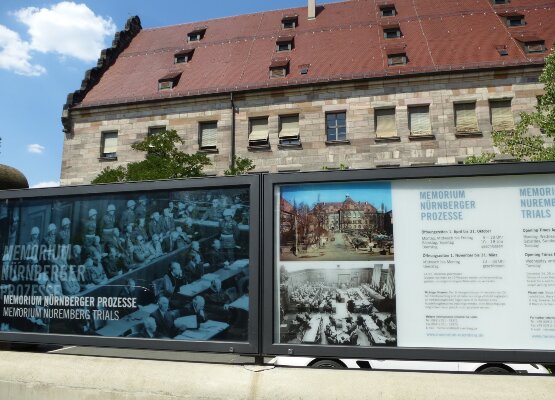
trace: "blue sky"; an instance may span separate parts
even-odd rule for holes
[[[303,202],[312,207],[318,202],[340,202],[345,201],[347,195],[357,202],[368,202],[380,210],[382,204],[384,204],[385,210],[388,211],[392,210],[391,186],[390,182],[361,182],[359,183],[335,183],[291,185],[281,187],[281,196],[287,200],[290,204]]]
[[[144,28],[149,28],[277,9],[305,6],[308,0],[204,0],[200,2],[177,0],[159,0],[155,1],[137,0],[44,1],[0,0],[0,136],[2,140],[0,151],[0,163],[12,166],[23,172],[32,186],[56,186],[60,176],[63,141],[62,126],[60,120],[63,105],[68,94],[79,88],[85,72],[95,65],[101,49],[110,46],[115,32],[123,29],[126,21],[130,16],[139,15]],[[316,4],[338,2],[333,0],[325,0]]]

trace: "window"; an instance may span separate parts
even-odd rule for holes
[[[269,147],[269,142],[268,137],[269,133],[268,124],[268,117],[263,117],[259,118],[251,118],[249,121],[249,147]]]
[[[384,38],[387,39],[399,38],[402,36],[401,31],[399,27],[393,27],[389,28],[384,28],[383,33],[384,31]]]
[[[159,134],[166,131],[166,127],[164,126],[156,126],[154,127],[149,127],[148,130],[148,136],[151,136]]]
[[[270,70],[270,77],[271,79],[276,78],[281,78],[285,77],[288,73],[289,65],[289,60],[273,60],[269,68]]]
[[[278,52],[285,51],[289,51],[293,49],[293,45],[294,45],[293,41],[293,37],[289,36],[286,36],[282,37],[278,37],[277,41],[276,42],[276,51]]]
[[[493,4],[496,5],[508,4],[509,2],[509,0],[493,0]]]
[[[407,64],[407,58],[405,53],[399,53],[397,54],[389,54],[388,57],[388,65],[390,66],[403,65]]]
[[[117,159],[117,153],[118,131],[111,131],[109,132],[102,132],[101,145],[101,157],[109,159]]]
[[[213,121],[211,122],[201,122],[199,125],[199,146],[201,150],[217,150],[217,121]]]
[[[510,16],[506,17],[507,26],[512,27],[525,25],[524,18],[524,16],[520,15],[516,15],[514,16]]]
[[[279,116],[279,141],[280,145],[300,145],[299,130],[299,115],[291,115],[287,116]]]
[[[375,109],[375,130],[377,138],[386,138],[397,137],[396,123],[395,118],[395,108],[389,108],[385,109]]]
[[[327,140],[328,142],[343,141],[347,141],[346,132],[346,112],[336,112],[332,113],[326,113],[326,126]]]
[[[514,126],[514,122],[511,107],[511,99],[507,100],[494,100],[490,101],[490,106],[491,122],[493,131],[513,130]]]
[[[299,73],[302,75],[307,75],[309,72],[310,65],[306,64],[299,66]]]
[[[178,83],[182,73],[180,72],[172,72],[167,74],[158,80],[158,90],[166,90],[174,88]]]
[[[206,27],[197,27],[192,31],[188,33],[188,41],[191,42],[196,42],[202,40],[204,36],[206,31]]]
[[[499,55],[503,56],[507,56],[509,53],[506,45],[498,45],[500,46],[496,46],[496,49],[499,54]]]
[[[388,17],[397,15],[397,13],[394,5],[384,5],[380,6],[380,13],[382,17]]]
[[[479,132],[477,117],[476,112],[476,102],[470,102],[466,103],[454,103],[455,122],[456,132],[463,134],[474,133]]]
[[[188,50],[183,50],[176,53],[175,52],[174,59],[174,63],[178,64],[179,63],[185,63],[189,62],[192,58],[194,51],[194,49],[190,49]]]
[[[431,135],[432,133],[429,111],[429,105],[425,105],[423,106],[414,106],[408,108],[409,120],[409,126],[410,134],[414,136]]]
[[[526,53],[538,53],[545,52],[546,50],[544,41],[528,41],[530,42],[525,42],[524,46]]]
[[[294,15],[290,16],[284,16],[282,19],[282,29],[293,29],[297,27],[298,25],[298,16]]]

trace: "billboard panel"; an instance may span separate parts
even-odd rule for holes
[[[82,195],[11,198],[4,200],[0,207],[0,241],[2,257],[0,330],[4,333],[27,333],[102,338],[161,340],[179,342],[221,342],[248,343],[251,312],[249,299],[251,244],[251,190],[250,185],[214,187],[196,182],[197,187],[166,190],[128,191]]]
[[[422,168],[423,176],[405,180],[398,172],[393,179],[383,179],[389,172],[365,171],[335,173],[332,180],[319,173],[273,178],[266,186],[266,193],[272,193],[274,247],[272,259],[272,278],[265,281],[272,286],[273,339],[265,345],[266,351],[299,355],[321,355],[343,357],[369,357],[456,359],[480,359],[479,351],[465,353],[464,349],[497,351],[495,358],[490,355],[489,360],[518,360],[518,352],[555,351],[555,174],[544,174],[444,177],[427,178]]]

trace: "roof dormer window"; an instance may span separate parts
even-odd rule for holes
[[[499,13],[498,15],[503,18],[504,18],[505,22],[508,27],[517,27],[526,25],[524,15],[514,12],[506,12],[504,13]]]
[[[206,32],[207,27],[196,27],[194,30],[188,33],[188,41],[191,42],[196,42],[202,40]]]
[[[294,36],[280,36],[276,41],[276,51],[279,52],[286,51],[290,51],[293,49],[294,45]]]
[[[524,42],[524,48],[526,52],[527,53],[541,53],[546,51],[545,42],[542,40],[537,40],[533,41],[528,41]]]
[[[270,77],[271,79],[278,78],[282,78],[287,76],[289,69],[289,60],[285,59],[281,59],[277,60],[273,60],[269,68],[270,70]]]
[[[387,17],[396,16],[397,14],[397,12],[394,4],[384,4],[379,7],[380,9],[380,15],[383,17]]]
[[[388,54],[388,65],[391,66],[406,65],[408,61],[407,58],[406,53],[397,53],[393,54]]]
[[[185,49],[187,50],[182,50],[175,53],[174,56],[174,62],[175,64],[184,63],[191,61],[194,51],[194,49]]]
[[[167,74],[158,80],[158,90],[166,90],[173,89],[178,83],[181,76],[182,72],[178,71],[179,72],[171,72]]]
[[[509,2],[509,0],[493,0],[493,4],[496,5],[501,5],[508,4]]]
[[[296,15],[287,15],[282,18],[281,25],[283,30],[284,29],[293,29],[297,27],[298,25],[298,16]]]
[[[383,27],[384,39],[389,39],[400,38],[402,35],[401,31],[399,26],[386,26],[388,27]]]

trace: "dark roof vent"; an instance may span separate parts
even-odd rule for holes
[[[496,49],[499,54],[499,55],[503,56],[507,56],[509,53],[506,45],[499,45],[495,47],[497,48]]]

